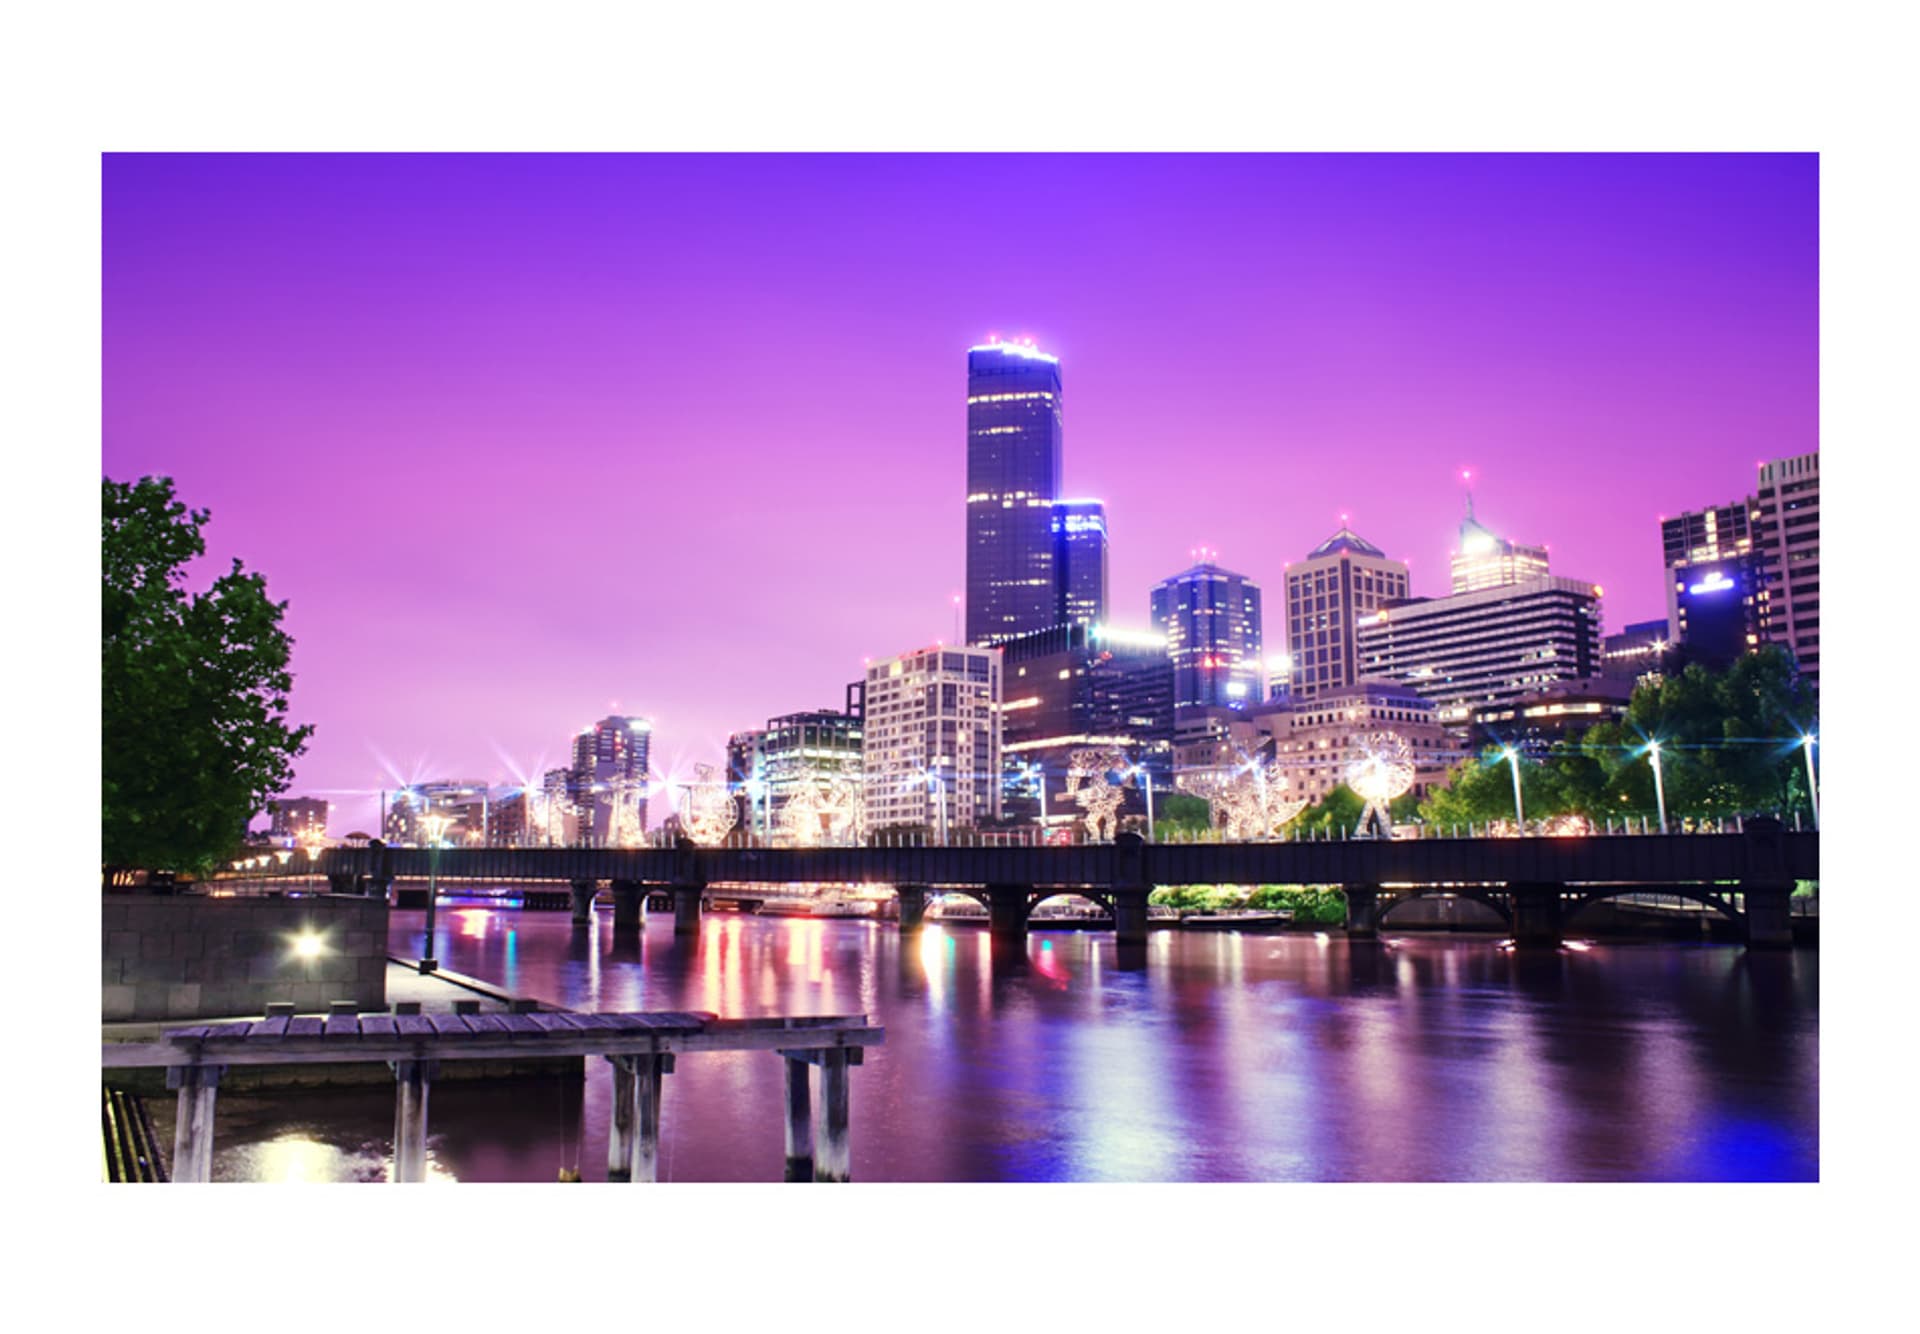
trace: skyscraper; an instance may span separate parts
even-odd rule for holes
[[[1030,342],[991,343],[968,349],[968,398],[966,640],[983,646],[1060,623],[1062,593],[1054,530],[1055,506],[1061,487],[1063,417],[1059,360],[1038,351]]]
[[[1174,703],[1176,708],[1215,707],[1244,708],[1261,700],[1262,631],[1260,587],[1248,577],[1227,570],[1210,560],[1212,553],[1201,549],[1199,563],[1157,585],[1151,593],[1151,616],[1155,629],[1165,636],[1174,671]]]
[[[1060,604],[1055,623],[1065,625],[1096,625],[1106,623],[1108,606],[1108,531],[1104,503],[1098,500],[1071,499],[1056,501],[1051,522],[1055,539],[1055,558],[1059,576]]]
[[[869,665],[865,680],[861,744],[866,828],[872,831],[907,825],[932,829],[944,822],[948,828],[971,826],[998,818],[1001,810],[1001,650],[936,645]]]
[[[651,723],[647,718],[614,715],[600,720],[574,737],[568,796],[579,816],[581,839],[592,846],[606,845],[616,837],[620,800],[637,801],[638,829],[647,828],[646,787],[650,771],[649,762]]]
[[[1286,578],[1287,604],[1287,645],[1291,676],[1290,697],[1298,703],[1361,681],[1356,636],[1359,623],[1387,602],[1407,599],[1411,588],[1407,565],[1387,558],[1381,550],[1344,526],[1314,549],[1303,562],[1288,567]]]
[[[1466,512],[1459,529],[1460,547],[1451,555],[1451,591],[1457,594],[1486,588],[1506,586],[1550,574],[1546,548],[1523,545],[1499,536],[1476,519],[1469,492]]]
[[[1765,463],[1760,469],[1755,503],[1754,542],[1766,563],[1768,597],[1767,640],[1788,647],[1800,671],[1817,690],[1820,672],[1819,597],[1819,456],[1816,452]]]

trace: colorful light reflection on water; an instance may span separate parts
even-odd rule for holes
[[[1817,1179],[1817,953],[1748,954],[1736,947],[1605,943],[1544,958],[1500,952],[1483,937],[1403,938],[1368,947],[1325,936],[1156,933],[1143,958],[1123,958],[1106,932],[1045,931],[1010,953],[973,925],[930,925],[915,939],[874,921],[708,916],[697,939],[676,940],[666,919],[619,938],[606,915],[586,929],[553,912],[461,912],[441,921],[436,948],[448,968],[581,1009],[703,1009],[731,1015],[869,1012],[889,1031],[852,1081],[855,1180],[1412,1180]],[[562,1167],[602,1176],[611,1087],[603,1062],[572,1093],[550,1084],[436,1085],[429,1150],[436,1179],[553,1181]],[[393,1113],[389,1090],[370,1088],[222,1096],[215,1170],[220,1179],[382,1180]],[[666,1086],[663,1179],[778,1181],[782,1166],[779,1061],[766,1054],[685,1056]],[[421,913],[394,914],[394,947],[418,944]]]

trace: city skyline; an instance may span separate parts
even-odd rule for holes
[[[1659,520],[1748,488],[1755,463],[1817,449],[1815,178],[1813,157],[730,158],[109,158],[105,169],[105,471],[173,475],[187,504],[211,509],[209,568],[236,554],[265,575],[296,639],[292,717],[319,727],[290,792],[332,795],[339,822],[357,820],[352,793],[455,772],[538,778],[592,719],[616,711],[654,718],[663,772],[719,761],[731,731],[835,701],[863,663],[952,637],[952,595],[964,585],[965,350],[989,334],[1032,337],[1063,366],[1065,493],[1104,500],[1110,527],[1112,622],[1146,626],[1148,591],[1204,543],[1268,590],[1347,514],[1354,528],[1411,567],[1414,596],[1443,595],[1469,467],[1480,519],[1506,539],[1549,547],[1555,572],[1603,585],[1607,630],[1665,614]],[[1027,185],[1077,247],[1022,246],[967,190],[985,180]],[[987,236],[993,263],[944,270]]]

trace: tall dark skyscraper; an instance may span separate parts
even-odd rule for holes
[[[1104,503],[1098,500],[1058,500],[1054,506],[1052,524],[1055,537],[1055,557],[1059,575],[1060,601],[1057,624],[1093,625],[1106,623],[1108,604],[1108,533]]]
[[[1028,340],[1018,343],[992,343],[968,349],[968,404],[966,640],[969,644],[987,645],[1054,626],[1061,621],[1062,589],[1054,529],[1055,503],[1061,488],[1063,418],[1059,359],[1040,352]]]

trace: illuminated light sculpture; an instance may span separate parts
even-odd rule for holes
[[[1367,802],[1355,832],[1358,837],[1391,837],[1392,827],[1389,804],[1412,788],[1415,775],[1415,761],[1412,748],[1405,738],[1396,732],[1384,731],[1355,737],[1353,741],[1356,752],[1346,766],[1346,777],[1349,787]]]
[[[1553,837],[1572,837],[1592,835],[1595,831],[1593,824],[1586,816],[1576,813],[1568,813],[1552,817],[1543,822],[1541,828],[1545,835]]]
[[[1089,838],[1095,841],[1111,841],[1117,832],[1118,812],[1124,800],[1124,788],[1132,783],[1127,760],[1119,750],[1108,748],[1088,748],[1071,752],[1065,790],[1084,811],[1083,818]],[[1117,784],[1110,781],[1110,774],[1121,773],[1121,781]]]
[[[685,809],[682,814],[682,829],[697,843],[710,846],[719,844],[736,825],[737,809],[724,782],[719,779],[715,765],[700,764],[695,766],[695,781],[686,785]]]
[[[1305,794],[1293,790],[1285,772],[1277,760],[1260,761],[1240,753],[1238,762],[1228,767],[1179,775],[1175,783],[1180,789],[1209,802],[1214,823],[1227,841],[1256,841],[1271,838],[1276,831],[1297,816],[1309,803]]]
[[[645,780],[634,776],[616,775],[604,785],[609,807],[607,846],[630,848],[642,846],[644,838],[641,816],[641,805],[645,791]],[[601,785],[596,785],[596,793],[602,791]]]
[[[789,796],[780,811],[778,819],[781,834],[795,846],[810,846],[857,841],[861,825],[863,803],[860,785],[845,776],[822,774],[809,769],[804,771],[798,782],[798,789]]]

